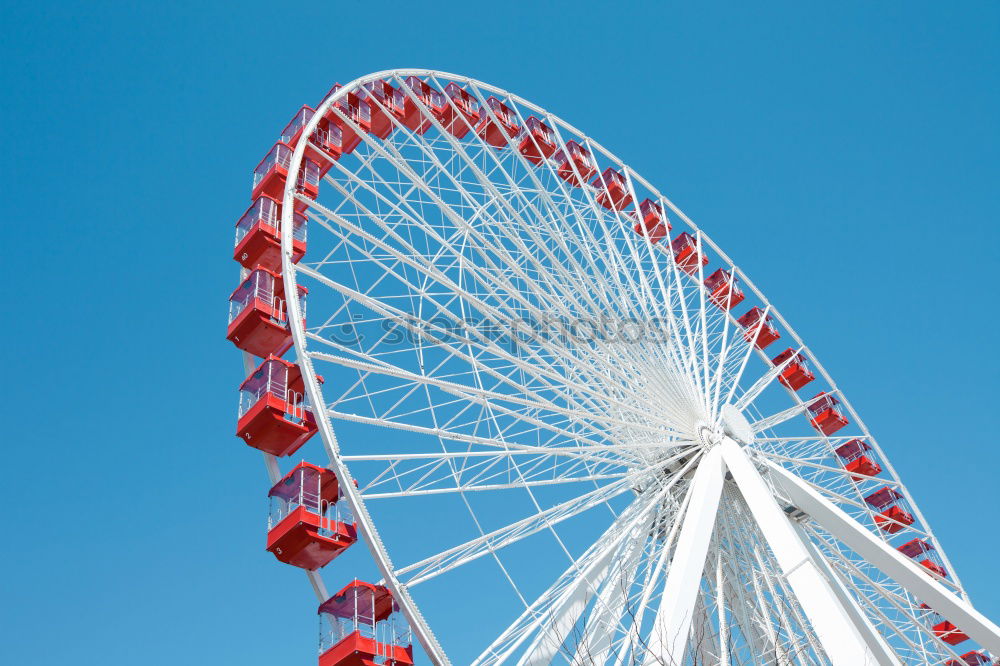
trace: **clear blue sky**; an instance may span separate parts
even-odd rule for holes
[[[659,3],[656,9],[625,3],[367,3],[4,3],[0,56],[5,172],[4,292],[5,516],[0,593],[0,662],[10,664],[308,664],[315,658],[315,604],[303,579],[263,552],[265,475],[259,458],[232,436],[240,359],[224,339],[225,301],[238,273],[230,258],[233,222],[246,205],[250,172],[298,105],[316,100],[333,82],[396,66],[420,66],[474,76],[534,100],[598,139],[661,188],[738,261],[814,349],[883,444],[984,613],[1000,619],[997,514],[997,307],[1000,80],[1000,3],[851,2]],[[617,114],[624,91],[639,93]]]

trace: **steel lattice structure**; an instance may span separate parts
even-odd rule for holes
[[[299,126],[287,171],[308,176],[310,161],[323,167],[314,192],[288,177],[281,202],[281,281],[304,394],[341,491],[384,580],[433,663],[518,664],[917,664],[972,663],[953,640],[958,633],[1000,655],[1000,629],[973,608],[944,550],[874,437],[812,352],[740,268],[668,198],[598,143],[551,113],[506,91],[468,78],[426,70],[396,70],[371,74],[334,89]],[[482,644],[479,656],[447,656],[459,633]],[[358,141],[351,151],[329,152],[331,128]],[[328,596],[319,572],[308,573],[321,602]],[[309,252],[302,256],[295,242],[306,237],[296,209],[306,218]],[[282,479],[275,456],[265,456],[274,481]]]

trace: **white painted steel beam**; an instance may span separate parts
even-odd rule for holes
[[[673,558],[669,567],[658,612],[650,633],[644,665],[668,663],[682,663],[693,617],[695,606],[718,510],[725,474],[721,452],[717,446],[706,454],[695,473],[689,493],[690,500],[683,516],[677,519],[683,521]]]
[[[788,471],[769,461],[764,461],[771,471],[771,475],[789,499],[832,535],[905,588],[917,598],[953,623],[981,646],[996,654],[1000,654],[1000,628],[965,601],[945,588],[926,573],[921,566],[906,557],[860,525],[846,513]]]
[[[878,662],[834,592],[830,584],[812,559],[810,553],[786,515],[778,505],[763,479],[742,448],[733,440],[726,438],[718,446],[725,462],[749,507],[785,578],[795,595],[821,645],[834,666],[874,666]]]
[[[826,559],[821,554],[799,525],[795,524],[796,532],[809,551],[813,560],[828,580],[839,601],[873,653],[879,666],[899,666],[901,662],[891,649],[849,592],[843,582]]]

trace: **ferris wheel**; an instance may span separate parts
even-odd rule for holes
[[[272,480],[268,548],[279,560],[307,570],[324,623],[319,664],[413,664],[409,631],[434,664],[836,664],[992,664],[1000,651],[1000,629],[972,607],[953,566],[884,452],[818,359],[734,261],[657,189],[591,138],[545,110],[500,88],[460,76],[425,70],[393,70],[335,86],[315,107],[302,107],[254,173],[253,205],[238,221],[235,256],[242,266],[242,281],[230,299],[229,337],[244,353],[247,377],[242,386],[237,434],[264,454]],[[362,542],[368,547],[383,580],[353,581],[331,596],[322,574],[348,581],[334,559]],[[313,463],[283,464],[308,454]]]

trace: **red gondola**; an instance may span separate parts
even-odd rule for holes
[[[386,587],[355,580],[319,606],[320,623],[320,649],[319,666],[408,666],[414,663],[410,632],[390,592]]]
[[[598,190],[595,197],[596,202],[603,207],[610,210],[622,211],[634,201],[632,195],[629,191],[627,182],[623,174],[608,166],[590,185]]]
[[[933,631],[942,641],[951,645],[956,645],[969,639],[968,635],[961,631],[952,623],[948,621],[943,621],[933,626]]]
[[[699,267],[699,251],[698,244],[695,238],[685,231],[674,238],[670,245],[678,268],[691,275],[697,274]],[[707,256],[702,252],[700,255],[700,265],[706,265],[709,261]]]
[[[410,130],[422,135],[432,126],[431,121],[422,113],[421,106],[432,112],[432,104],[434,92],[430,85],[417,77],[411,75],[406,78],[403,85],[395,91],[395,106],[399,114],[400,122]]]
[[[460,139],[465,137],[470,130],[478,124],[482,112],[479,103],[471,94],[453,81],[447,85],[443,93],[435,93],[432,99],[432,111],[445,130]]]
[[[882,470],[881,466],[866,454],[871,448],[867,443],[860,439],[853,439],[837,448],[835,452],[843,461],[845,469],[852,474],[873,477],[878,475]],[[855,477],[855,481],[860,480]]]
[[[263,268],[259,267],[250,273],[229,298],[229,324],[226,337],[238,348],[259,357],[280,356],[291,346],[292,341],[285,302],[284,285],[280,275]],[[304,317],[306,288],[299,285],[299,295]]]
[[[908,525],[912,525],[915,521],[912,515],[898,504],[903,496],[898,492],[888,486],[884,486],[864,498],[867,503],[875,509],[881,512],[875,516],[875,521],[879,528],[890,534],[895,534]]]
[[[281,247],[280,234],[281,204],[275,199],[265,195],[260,195],[241,217],[236,224],[236,235],[234,257],[244,268],[251,269],[260,266],[273,272],[281,272]],[[296,264],[306,252],[306,217],[300,213],[294,213],[293,222],[292,261]]]
[[[849,421],[835,406],[840,403],[835,397],[825,392],[819,392],[809,404],[807,408],[812,415],[810,421],[811,425],[825,435],[830,435],[848,425]]]
[[[660,205],[651,199],[645,198],[639,205],[637,210],[628,212],[628,216],[636,222],[632,230],[641,236],[647,236],[652,244],[657,243],[668,234],[671,229],[669,220]]]
[[[476,128],[477,134],[487,143],[497,149],[505,148],[508,144],[510,139],[517,137],[522,131],[514,111],[495,97],[491,96],[486,101],[486,108],[482,112],[480,121]]]
[[[915,538],[897,548],[901,553],[912,559],[924,556],[918,563],[937,575],[943,577],[947,577],[947,572],[942,562],[940,561],[932,544],[921,538]]]
[[[308,570],[316,570],[326,565],[354,543],[357,538],[356,524],[350,511],[340,498],[338,481],[332,471],[302,461],[269,491],[270,508],[268,525],[267,548],[279,561]]]
[[[557,165],[557,175],[574,187],[581,187],[583,183],[593,177],[597,170],[589,150],[574,140],[565,143],[565,149],[560,149],[552,156]]]
[[[518,147],[518,151],[532,164],[539,165],[546,159],[553,155],[557,147],[554,132],[548,125],[535,116],[529,116],[525,122],[527,130]]]
[[[772,363],[776,366],[780,365],[786,361],[792,359],[778,377],[779,382],[792,390],[798,390],[815,379],[815,375],[807,368],[807,359],[803,354],[795,352],[794,348],[788,348],[780,354],[772,359]]]
[[[704,284],[709,291],[709,300],[718,307],[727,310],[731,309],[744,300],[745,295],[736,285],[736,280],[729,271],[721,268],[715,271],[704,280]]]
[[[763,349],[778,339],[780,335],[774,326],[770,315],[764,315],[764,310],[756,306],[737,319],[738,324],[745,329],[744,338],[748,342],[753,341],[757,349]]]
[[[363,101],[368,107],[370,112],[369,133],[382,139],[386,139],[392,132],[394,128],[393,117],[401,117],[403,110],[397,103],[401,100],[396,96],[397,90],[389,83],[382,79],[364,84],[358,92],[359,99]]]
[[[972,650],[960,656],[961,662],[954,660],[947,661],[945,666],[992,666],[1000,662],[994,662],[988,655],[981,651]]]
[[[317,432],[316,422],[304,396],[304,384],[298,365],[273,356],[261,363],[240,387],[239,417],[236,434],[252,447],[276,456],[284,456],[292,454]]]
[[[369,132],[371,128],[371,108],[356,92],[350,92],[328,109],[319,125],[319,143],[335,159],[344,154],[351,154],[360,143],[362,139],[358,131]],[[341,84],[335,84],[324,98],[328,98],[342,89]]]
[[[282,200],[292,156],[292,148],[283,142],[277,142],[253,171],[253,186],[251,198],[255,200],[262,196],[267,196],[275,200]],[[320,168],[316,162],[308,159],[303,159],[296,183],[296,192],[308,199],[315,199],[319,191]],[[307,203],[296,199],[295,209],[300,212],[305,210]]]
[[[305,127],[315,114],[314,108],[304,105],[296,113],[281,133],[280,141],[294,150],[302,136]],[[310,144],[304,149],[304,157],[319,165],[321,176],[329,170],[331,163],[329,150],[321,150]],[[320,141],[320,145],[325,148],[324,141]],[[339,151],[339,141],[336,149]],[[324,139],[328,138],[324,135]]]

